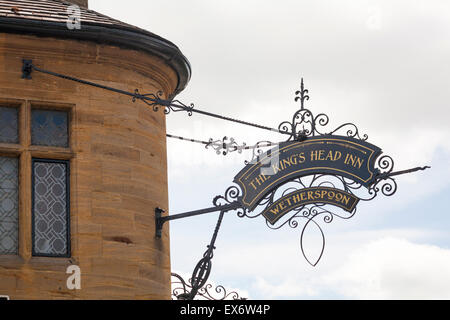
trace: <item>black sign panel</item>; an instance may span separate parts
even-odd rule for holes
[[[266,208],[262,214],[271,224],[273,224],[290,211],[304,205],[316,203],[321,203],[335,205],[351,213],[360,199],[349,193],[338,189],[327,187],[312,187],[310,188],[306,188],[294,191],[282,197]]]
[[[381,149],[369,143],[354,138],[330,135],[330,136],[311,137],[304,141],[285,142],[263,154],[259,156],[257,160],[248,164],[234,177],[234,182],[238,184],[242,190],[241,204],[252,211],[264,196],[277,187],[297,177],[315,174],[329,174],[341,176],[351,179],[367,187],[375,180],[376,171],[374,167],[375,160],[381,153]]]

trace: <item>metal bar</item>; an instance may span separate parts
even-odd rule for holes
[[[222,211],[227,211],[235,209],[241,206],[241,204],[237,201],[230,204],[225,205],[221,206],[207,208],[178,214],[161,217],[160,220],[163,222],[189,217],[200,215],[213,212]]]
[[[110,91],[129,96],[138,99],[150,101],[158,104],[165,105],[169,104],[171,101],[155,98],[151,98],[141,95],[137,93],[133,93],[126,91],[118,89],[92,82],[76,78],[45,70],[32,65],[33,69],[39,72],[57,77],[68,80],[91,86]]]
[[[202,209],[193,211],[186,212],[178,214],[166,216],[161,216],[165,211],[160,208],[155,208],[155,216],[156,238],[160,238],[162,234],[162,230],[163,224],[167,221],[175,220],[190,217],[204,214],[213,212],[222,211],[224,212],[236,209],[242,206],[238,201],[236,201],[229,204]]]
[[[186,296],[186,300],[193,300],[197,294],[199,289],[205,285],[209,277],[212,267],[211,261],[213,257],[213,251],[215,248],[215,244],[217,237],[223,218],[225,211],[221,211],[218,220],[211,240],[203,257],[199,262],[194,269],[191,279],[192,289],[188,296]]]
[[[210,139],[209,141],[199,140],[193,139],[171,134],[166,134],[166,137],[183,141],[195,143],[202,144],[206,146],[206,148],[211,147],[218,147],[222,143],[222,147],[218,150],[224,150],[231,149],[230,152],[242,150],[249,150],[266,147],[275,146],[280,144],[276,143],[268,142],[258,143],[254,145],[249,145],[244,144],[240,145],[233,145],[229,147],[229,143],[218,140],[214,140]],[[213,149],[217,150],[216,148]]]
[[[166,134],[166,138],[167,137],[184,141],[192,142],[206,145],[210,145],[211,143],[211,142],[199,140],[188,138],[183,137],[175,135],[170,134]]]
[[[190,109],[190,111],[201,114],[206,116],[213,117],[219,119],[233,122],[257,128],[275,132],[283,134],[291,135],[291,133],[283,131],[269,127],[257,124],[252,123],[245,121],[224,116],[201,110],[197,109]],[[172,106],[181,107],[176,104],[171,104],[171,107]]]
[[[291,135],[291,133],[261,125],[212,113],[210,112],[197,109],[185,105],[178,101],[173,101],[161,99],[155,95],[151,94],[154,98],[151,98],[146,95],[142,95],[138,93],[133,93],[88,81],[42,69],[32,64],[32,60],[25,60],[24,58],[22,69],[22,78],[27,79],[31,79],[31,72],[34,70],[46,74],[68,80],[110,91],[129,96],[146,102],[147,101],[153,102],[149,105],[160,105],[173,108],[178,108],[191,114],[193,112],[223,120],[237,123],[283,134]]]
[[[422,167],[417,167],[410,169],[393,172],[379,175],[378,178],[381,179],[386,179],[390,177],[399,175],[404,174],[410,173],[418,171],[422,171],[431,168],[430,166],[426,166]]]

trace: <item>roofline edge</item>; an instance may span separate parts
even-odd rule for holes
[[[84,23],[82,29],[69,30],[66,25],[62,23],[43,21],[37,21],[18,18],[8,18],[0,17],[0,32],[22,34],[29,34],[39,36],[89,41],[105,44],[115,45],[123,48],[132,49],[145,52],[162,58],[169,66],[173,68],[178,77],[178,83],[174,93],[170,97],[171,99],[185,89],[191,77],[192,71],[190,63],[177,46],[169,41],[158,36],[153,38],[151,35],[129,30],[125,28],[107,27]]]

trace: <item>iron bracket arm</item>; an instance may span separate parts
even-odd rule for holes
[[[165,222],[168,221],[180,219],[219,211],[225,212],[237,209],[243,206],[237,201],[224,205],[218,206],[192,211],[167,216],[163,216],[164,210],[159,207],[155,208],[155,226],[156,230],[155,235],[157,238],[161,238],[162,234],[162,229]]]
[[[421,171],[432,168],[429,166],[426,166],[422,167],[418,167],[410,169],[392,172],[391,172],[380,174],[376,177],[379,179],[386,179],[391,177],[394,176],[410,173],[418,171]]]

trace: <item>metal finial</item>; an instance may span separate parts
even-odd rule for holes
[[[296,91],[295,94],[296,94],[295,101],[296,101],[300,100],[301,104],[301,109],[299,110],[304,110],[304,102],[305,100],[309,100],[308,90],[306,89],[304,89],[304,85],[303,78],[301,78],[301,82],[300,91]]]

